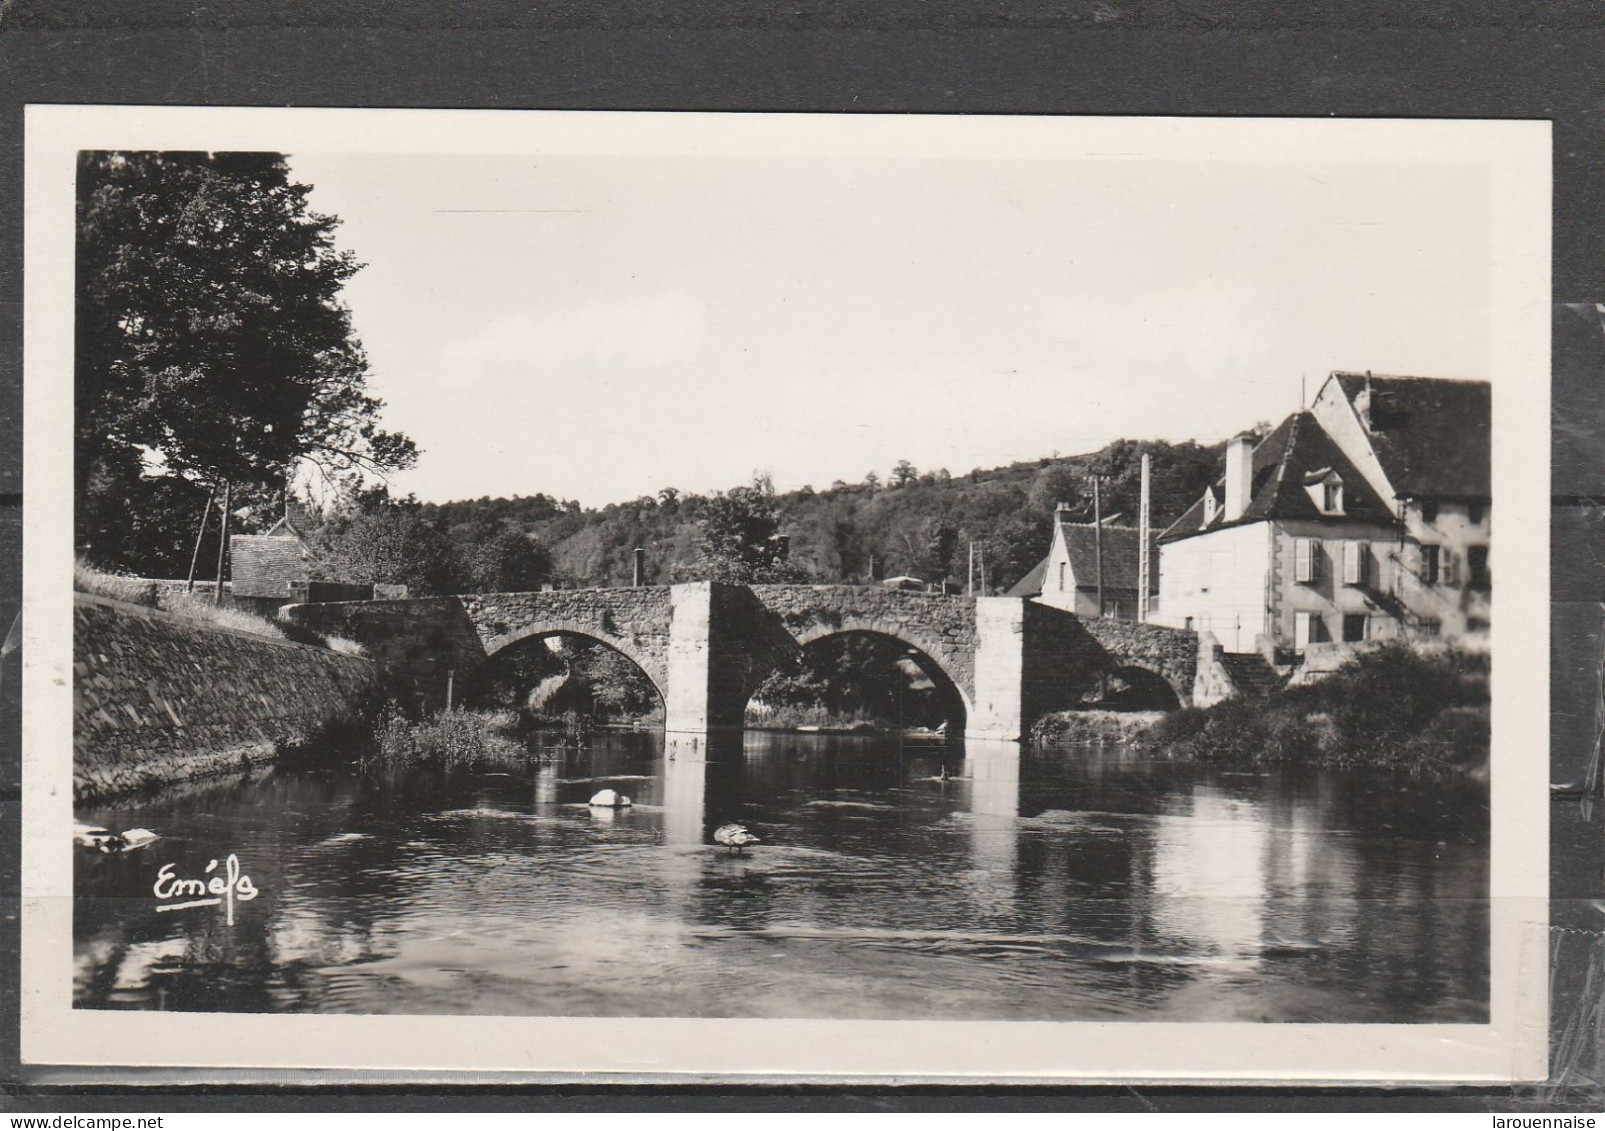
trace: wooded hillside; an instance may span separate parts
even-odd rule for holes
[[[783,534],[789,535],[791,560],[810,580],[829,583],[911,574],[932,581],[965,581],[970,541],[984,552],[989,590],[1011,586],[1046,553],[1054,507],[1066,502],[1081,521],[1093,517],[1091,476],[1100,476],[1104,516],[1120,515],[1122,524],[1137,523],[1141,456],[1146,450],[1153,456],[1153,524],[1162,529],[1182,513],[1220,473],[1223,445],[1119,440],[1094,453],[1027,462],[955,476],[943,469],[922,472],[902,460],[883,480],[873,473],[861,481],[775,494]],[[594,510],[543,495],[424,504],[423,517],[447,535],[492,523],[529,535],[551,550],[556,575],[580,584],[621,585],[630,583],[634,546],[646,548],[646,581],[656,584],[683,579],[691,570],[709,497],[668,490]]]

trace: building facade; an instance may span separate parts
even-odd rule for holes
[[[287,502],[285,515],[263,535],[231,535],[229,548],[230,594],[236,604],[260,615],[271,617],[285,604],[328,601],[365,600],[380,596],[406,597],[406,587],[321,581],[312,579],[306,535],[315,526],[303,507]]]
[[[1210,632],[1229,653],[1259,653],[1279,666],[1371,641],[1402,637],[1417,640],[1451,639],[1475,645],[1485,638],[1489,623],[1488,386],[1484,382],[1337,374],[1327,379],[1310,408],[1292,415],[1261,440],[1243,434],[1228,443],[1223,477],[1163,534],[1158,623]]]
[[[1070,523],[1063,509],[1056,511],[1053,538],[1048,555],[1008,592],[1010,596],[1032,597],[1041,602],[1086,617],[1102,616],[1125,620],[1137,620],[1139,583],[1139,532],[1134,528],[1104,524],[1101,528],[1089,523]],[[1154,604],[1160,588],[1156,538],[1150,534],[1150,607]]]

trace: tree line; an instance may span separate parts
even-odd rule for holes
[[[1178,518],[1220,474],[1222,445],[1119,440],[1091,454],[1053,457],[955,476],[942,469],[923,473],[904,459],[884,477],[872,471],[856,482],[778,492],[763,474],[743,486],[705,495],[670,489],[597,508],[584,508],[543,496],[423,504],[421,516],[447,535],[485,521],[522,534],[549,548],[554,578],[579,585],[626,585],[632,580],[635,547],[646,550],[646,582],[658,584],[687,580],[795,580],[825,583],[868,582],[906,574],[934,584],[969,584],[972,550],[988,591],[1004,590],[1025,575],[1047,552],[1055,510],[1063,503],[1073,521],[1093,521],[1093,479],[1098,481],[1103,518],[1134,526],[1138,519],[1141,456],[1151,455],[1152,523],[1159,529]]]

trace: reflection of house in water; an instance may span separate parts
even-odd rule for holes
[[[1218,788],[1200,785],[1193,791],[1191,812],[1185,816],[1159,818],[1153,836],[1151,883],[1153,927],[1160,940],[1184,939],[1205,950],[1224,955],[1257,954],[1264,936],[1267,894],[1267,868],[1270,827],[1253,803],[1231,797]]]
[[[1326,381],[1309,409],[1291,415],[1262,440],[1243,434],[1228,442],[1224,477],[1164,532],[1158,623],[1210,633],[1227,653],[1259,653],[1274,664],[1343,650],[1342,646],[1392,638],[1477,642],[1487,635],[1489,619],[1490,388],[1486,382],[1336,373]]]

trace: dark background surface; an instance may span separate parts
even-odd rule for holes
[[[875,4],[609,3],[233,2],[0,0],[0,635],[18,609],[21,460],[22,121],[26,102],[1045,114],[1499,117],[1549,119],[1554,125],[1554,300],[1568,304],[1605,300],[1605,7],[1595,2],[1370,2],[1309,6],[1224,0],[964,4],[899,0]],[[0,1108],[30,1111],[286,1109],[681,1110],[1555,1110],[1600,1108],[1602,946],[1600,808],[1558,797],[1553,848],[1555,1078],[1545,1088],[1389,1090],[1118,1088],[639,1088],[551,1086],[510,1089],[188,1087],[130,1092],[131,1081],[51,1083],[17,1063],[18,680],[14,655],[0,664],[0,1075]],[[1554,476],[1552,781],[1582,781],[1599,739],[1605,461],[1605,341],[1584,311],[1557,312]],[[67,485],[33,485],[31,506],[70,506]]]

